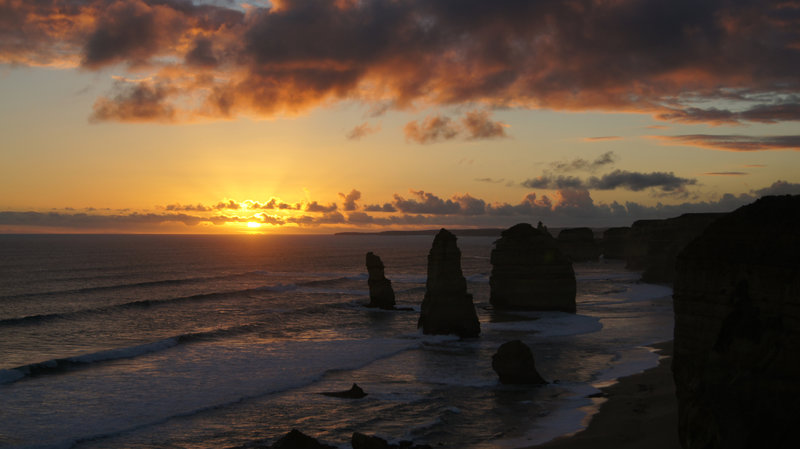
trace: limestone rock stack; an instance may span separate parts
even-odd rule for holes
[[[765,197],[714,222],[679,255],[674,286],[675,327],[673,371],[679,404],[679,433],[683,448],[800,448],[800,436],[795,428],[800,409],[800,282],[800,196]]]
[[[491,254],[492,271],[490,279],[490,301],[495,308],[502,309],[556,310],[575,313],[576,280],[571,261],[559,250],[557,242],[549,234],[526,223],[520,223],[502,232],[502,238],[495,242],[495,248]]]
[[[366,264],[369,276],[368,281],[370,301],[367,307],[377,307],[383,309],[393,309],[395,305],[395,295],[390,280],[385,277],[384,270],[384,266],[380,258],[371,252],[366,253]]]
[[[600,254],[600,248],[595,240],[593,231],[587,227],[580,228],[575,228],[563,229],[558,236],[558,244],[561,251],[569,257],[574,262],[598,261]]]
[[[671,284],[675,275],[675,265],[678,254],[686,245],[699,235],[712,223],[726,214],[714,213],[691,213],[664,220],[642,220],[634,222],[630,232],[629,243],[626,251],[627,269],[643,270],[642,277],[643,282]]]
[[[477,337],[480,332],[480,325],[472,299],[472,295],[467,293],[466,282],[461,269],[461,252],[457,245],[457,237],[445,229],[441,229],[436,235],[431,249],[428,256],[428,268],[425,297],[422,303],[418,326],[422,328],[424,334],[455,334],[461,337]]]

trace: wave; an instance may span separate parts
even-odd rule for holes
[[[260,274],[266,274],[266,272],[258,270],[240,273],[212,276],[206,276],[169,279],[102,286],[72,289],[56,290],[41,292],[31,292],[4,296],[0,296],[0,300],[17,299],[29,297],[43,297],[61,295],[81,294],[99,292],[137,288],[149,288],[175,285],[173,286],[181,285],[226,279],[234,279],[238,277],[242,277]]]
[[[77,356],[55,359],[21,366],[13,368],[0,370],[0,385],[11,383],[27,378],[51,374],[56,374],[83,367],[104,362],[133,358],[169,349],[181,344],[218,339],[248,333],[261,327],[257,325],[249,324],[206,331],[177,335],[153,342],[122,348],[111,349]]]
[[[40,314],[0,320],[0,326],[38,324],[47,321],[59,319],[67,319],[82,316],[88,314],[99,314],[132,308],[145,308],[163,304],[187,301],[193,301],[213,299],[233,295],[252,293],[258,291],[257,289],[246,289],[223,292],[206,293],[180,297],[148,300],[141,300],[99,307],[83,309],[67,312],[44,314]]]

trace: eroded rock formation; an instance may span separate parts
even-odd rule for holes
[[[495,242],[495,248],[491,254],[492,271],[490,279],[490,301],[495,308],[542,310],[557,310],[575,313],[576,282],[572,263],[559,249],[556,241],[547,232],[523,222],[502,232],[502,238]]]
[[[321,392],[320,394],[327,396],[340,398],[355,399],[359,399],[368,395],[355,382],[349,390],[329,392]]]
[[[679,433],[683,448],[800,448],[800,437],[795,428],[800,408],[800,282],[800,196],[764,197],[712,223],[700,237],[689,244],[678,258],[674,291],[675,329],[673,371],[679,403]]]
[[[498,374],[500,382],[504,384],[543,384],[547,383],[536,370],[532,352],[529,347],[519,340],[515,340],[502,344],[492,358],[492,368]]]
[[[574,228],[564,229],[559,233],[557,241],[560,249],[566,255],[574,262],[598,261],[600,254],[600,248],[594,237],[594,233],[589,227],[582,227],[580,228]]]
[[[403,441],[398,444],[391,444],[386,440],[380,437],[363,434],[355,431],[351,439],[351,444],[353,449],[431,449],[431,446],[427,445],[416,445],[410,441]]]
[[[295,429],[293,429],[269,447],[272,449],[338,449],[334,446],[328,445],[320,443],[320,442],[312,437],[306,435]]]
[[[605,259],[625,259],[625,252],[631,228],[629,227],[615,227],[604,230],[603,237],[601,243],[601,251]]]
[[[425,334],[455,334],[461,337],[477,337],[480,332],[480,325],[472,299],[472,295],[467,293],[466,282],[461,269],[461,252],[457,245],[457,238],[447,230],[441,229],[434,239],[433,244],[428,256],[428,269],[425,295],[421,307],[421,312],[418,324]]]
[[[699,235],[712,223],[726,214],[714,213],[692,213],[673,218],[662,220],[641,220],[634,222],[629,235],[628,245],[626,249],[626,268],[634,270],[643,270],[642,277],[643,282],[672,284],[675,274],[675,262],[680,251],[690,242]]]
[[[378,256],[369,251],[366,255],[366,265],[368,272],[368,283],[370,295],[370,301],[367,307],[377,307],[383,309],[393,309],[395,305],[395,295],[390,280],[385,277],[384,270],[384,266],[379,256]]]

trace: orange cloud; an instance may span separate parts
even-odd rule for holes
[[[9,1],[0,2],[0,62],[97,70],[113,65],[152,76],[151,84],[137,89],[119,83],[95,104],[93,119],[122,121],[221,119],[246,115],[269,116],[300,113],[331,102],[352,100],[404,109],[416,105],[477,105],[650,113],[663,120],[719,124],[751,121],[767,123],[800,119],[800,87],[796,31],[800,26],[800,4],[778,0],[744,0],[733,6],[725,0],[709,0],[699,5],[692,0],[529,2],[510,0],[479,2],[408,0],[275,1],[272,8],[250,5],[243,10],[227,2],[195,2],[188,0],[39,0],[35,2]],[[465,124],[473,137],[502,137],[504,131],[497,122],[473,120]],[[740,101],[747,107],[734,110],[696,107],[702,100]]]

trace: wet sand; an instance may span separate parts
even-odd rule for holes
[[[671,369],[672,342],[666,342],[655,346],[663,357],[658,366],[639,374],[623,378],[619,382],[603,390],[607,398],[586,429],[570,437],[563,437],[542,445],[532,447],[527,449],[642,449],[680,449],[677,431],[677,403]]]

